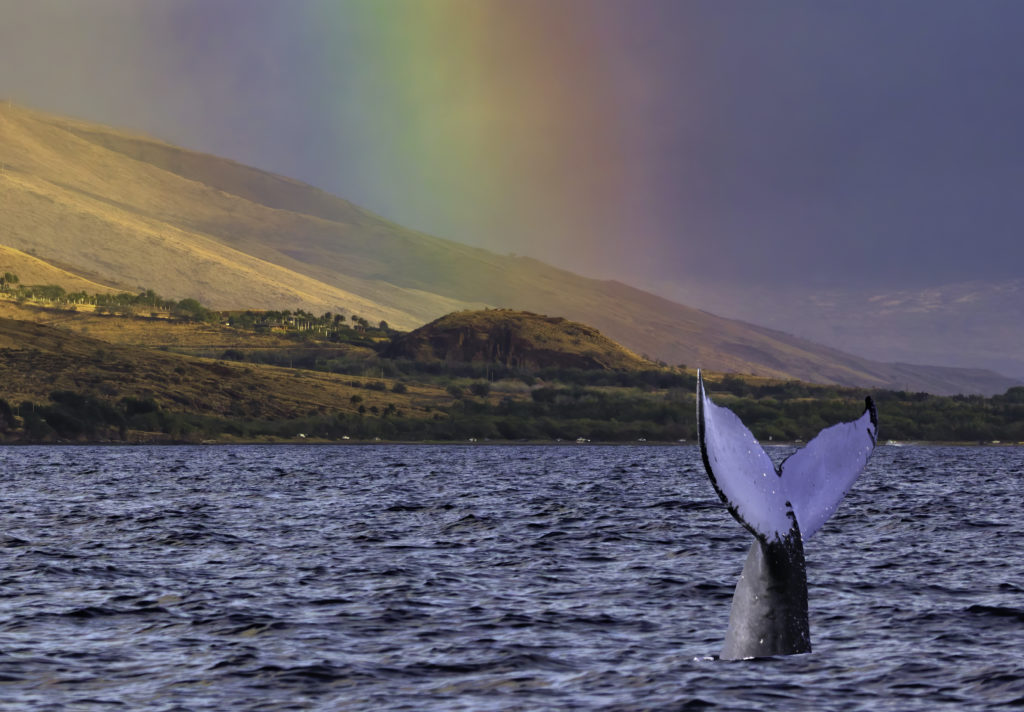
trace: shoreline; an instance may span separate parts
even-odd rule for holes
[[[505,447],[512,446],[581,447],[591,446],[612,447],[699,447],[698,441],[589,441],[583,442],[564,440],[405,440],[363,439],[335,440],[315,438],[224,439],[196,441],[163,439],[156,438],[149,440],[120,441],[110,440],[80,441],[0,441],[0,447],[210,447],[269,445],[282,446],[357,446],[404,445]],[[982,447],[1001,448],[1024,447],[1024,442],[929,441],[891,441],[878,444],[875,448],[932,447]],[[766,441],[758,443],[765,448],[801,448],[807,443]]]

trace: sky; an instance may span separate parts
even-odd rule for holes
[[[777,0],[173,0],[0,0],[0,96],[29,106],[129,129],[310,182],[408,227],[506,254],[529,255],[585,275],[618,279],[672,294],[687,293],[683,286],[896,289],[963,281],[1017,278],[1023,263],[1024,113],[1024,4],[1015,0]]]

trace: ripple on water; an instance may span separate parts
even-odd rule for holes
[[[245,447],[3,448],[0,454],[6,508],[0,515],[0,675],[6,704],[19,709],[329,709],[488,710],[517,709],[991,709],[1024,704],[1024,676],[1017,652],[1024,627],[1020,473],[1024,459],[1020,448],[880,448],[838,514],[807,546],[814,654],[741,663],[717,661],[733,589],[750,539],[717,502],[694,447],[249,446]]]

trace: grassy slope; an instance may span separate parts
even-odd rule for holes
[[[8,106],[0,107],[0,158],[9,167],[0,182],[6,212],[0,224],[0,241],[95,279],[131,289],[151,288],[170,298],[195,297],[215,308],[295,308],[352,313],[408,330],[455,309],[501,306],[567,317],[593,326],[637,352],[668,361],[718,370],[821,382],[931,390],[940,393],[963,391],[1000,392],[1014,382],[989,373],[893,366],[855,357],[783,334],[695,310],[618,283],[584,278],[526,258],[505,257],[401,228],[343,200],[296,181],[108,128]]]
[[[92,280],[80,274],[43,261],[34,256],[0,244],[0,272],[12,272],[18,276],[22,284],[59,284],[69,292],[82,291],[94,294],[116,292],[116,288],[106,283]]]
[[[350,383],[364,383],[371,379],[250,364],[237,364],[111,343],[52,326],[0,317],[0,396],[12,404],[27,400],[45,403],[53,390],[71,390],[113,400],[125,397],[151,398],[167,410],[233,417],[289,419],[315,412],[355,412],[357,406],[351,402],[352,395],[359,395],[367,408],[374,405],[383,408],[390,402],[410,415],[423,414],[423,407],[449,403],[451,399],[439,389],[411,386],[405,394],[354,387]]]
[[[374,298],[373,291],[394,291],[374,284],[367,297],[261,258],[258,251],[239,249],[249,233],[272,235],[286,245],[302,239],[303,234],[316,230],[317,219],[269,208],[92,143],[71,130],[74,126],[42,114],[6,105],[0,109],[0,159],[8,166],[0,184],[4,197],[4,219],[0,224],[0,242],[58,265],[67,266],[127,289],[151,288],[170,298],[194,297],[216,308],[305,308],[316,311],[345,311],[410,329],[436,313],[465,304],[417,293],[403,294],[411,308],[396,308]]]

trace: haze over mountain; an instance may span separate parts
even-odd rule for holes
[[[1001,392],[1016,382],[984,371],[880,363],[832,349],[781,332],[723,318],[678,304],[619,282],[585,278],[529,258],[505,256],[405,229],[349,202],[303,183],[108,127],[54,116],[4,103],[0,108],[0,190],[4,207],[0,243],[19,252],[0,254],[3,269],[17,272],[34,258],[93,282],[130,291],[148,288],[170,298],[195,297],[215,309],[283,308],[352,313],[408,330],[454,310],[503,306],[567,318],[599,328],[606,336],[652,358],[715,370],[852,385],[902,388],[940,393]]]
[[[875,360],[943,364],[967,364],[1024,379],[1024,279],[988,281],[966,281],[915,288],[892,289],[870,288],[832,288],[796,289],[779,286],[772,288],[699,286],[692,284],[661,285],[663,291],[688,304],[715,306],[723,315],[788,331],[815,342],[851,350]]]

